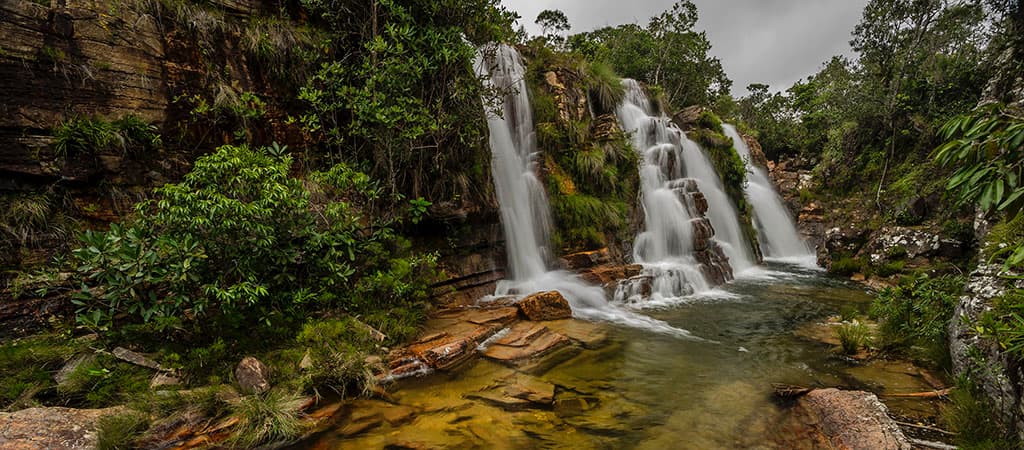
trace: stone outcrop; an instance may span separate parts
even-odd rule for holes
[[[558,291],[549,291],[532,294],[520,300],[517,305],[522,314],[528,319],[532,321],[546,321],[570,318],[572,315],[572,310],[567,300]]]
[[[956,376],[968,375],[992,402],[1003,423],[1013,432],[1024,440],[1024,395],[1019,388],[1024,382],[1024,366],[1004,351],[998,343],[979,334],[976,325],[983,315],[992,309],[994,300],[1011,288],[1024,288],[1024,280],[1009,280],[1000,276],[1001,265],[982,264],[969,276],[964,291],[955,309],[954,316],[949,325],[949,346]]]
[[[673,190],[680,198],[693,218],[690,223],[693,239],[692,245],[695,259],[701,263],[700,269],[707,281],[712,285],[720,285],[733,279],[733,271],[727,257],[718,242],[713,239],[715,232],[707,215],[709,205],[704,195],[699,189],[697,180],[688,178],[673,181]]]
[[[814,440],[831,444],[831,448],[855,450],[908,450],[912,448],[910,442],[893,419],[888,416],[888,410],[874,394],[861,391],[847,391],[831,388],[813,390],[800,397],[792,413],[819,434],[820,438]]]
[[[96,425],[101,417],[117,413],[121,408],[97,409],[88,410],[57,407],[24,409],[12,413],[0,412],[0,448],[11,450],[85,450],[95,448],[97,440]]]
[[[270,389],[270,370],[264,363],[253,357],[246,357],[239,362],[234,372],[236,380],[243,393],[250,394],[262,394]]]

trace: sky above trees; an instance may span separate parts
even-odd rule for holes
[[[700,12],[696,29],[706,31],[713,47],[709,53],[719,58],[729,77],[734,81],[732,91],[736,95],[745,95],[749,83],[767,83],[773,91],[786,89],[796,81],[816,72],[834,55],[851,55],[849,43],[854,26],[858,23],[867,0],[693,0]],[[519,13],[523,17],[519,21],[531,35],[541,34],[541,29],[534,21],[543,9],[558,9],[565,13],[572,27],[570,33],[589,31],[600,27],[631,23],[645,25],[650,18],[671,7],[673,0],[501,0],[506,7]]]

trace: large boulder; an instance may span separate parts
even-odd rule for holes
[[[0,412],[0,448],[12,450],[53,450],[90,449],[95,448],[97,440],[96,426],[99,419],[106,415],[117,413],[121,408],[95,409],[77,409],[57,407],[23,409],[12,413]]]
[[[567,300],[558,291],[548,291],[529,295],[518,302],[518,306],[520,310],[529,320],[536,321],[542,321],[564,319],[572,317],[572,310]]]
[[[269,383],[270,373],[269,368],[259,360],[253,357],[245,357],[238,365],[235,370],[235,376],[241,390],[247,394],[260,394],[265,392],[271,388]]]
[[[812,390],[800,398],[797,404],[795,413],[801,416],[804,421],[827,439],[833,448],[855,450],[911,450],[911,444],[894,420],[888,416],[887,408],[874,394],[862,391],[849,391],[830,388]]]

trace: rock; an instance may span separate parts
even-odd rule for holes
[[[182,383],[178,377],[163,373],[159,373],[151,380],[150,387],[151,389],[155,389],[163,387],[173,386],[177,386]]]
[[[246,357],[240,361],[235,370],[235,376],[241,390],[244,394],[261,394],[270,389],[269,379],[270,375],[269,369],[264,363],[253,357]]]
[[[160,364],[148,358],[143,355],[121,347],[116,347],[112,352],[113,356],[126,362],[155,370],[163,370]]]
[[[813,390],[799,398],[795,413],[805,415],[812,426],[829,440],[834,448],[856,450],[911,450],[911,445],[896,423],[888,415],[888,410],[874,394],[861,391],[846,391],[831,388]]]
[[[672,121],[685,131],[693,127],[691,125],[695,123],[700,115],[705,109],[705,107],[698,105],[695,105],[684,108],[673,116]]]
[[[54,381],[57,383],[58,387],[62,387],[68,380],[73,372],[82,365],[90,363],[96,359],[95,353],[84,353],[72,357],[54,376]]]
[[[742,138],[747,145],[750,151],[750,158],[752,163],[763,168],[768,168],[769,163],[761,145],[755,137],[744,134],[743,133]]]
[[[12,450],[82,450],[96,448],[96,424],[101,417],[120,412],[120,407],[104,409],[77,409],[58,407],[24,409],[12,413],[0,412],[0,448]]]
[[[406,348],[393,353],[389,358],[392,362],[392,373],[399,369],[413,373],[422,371],[422,367],[418,367],[414,360],[418,360],[431,369],[444,370],[452,369],[473,356],[478,345],[501,329],[502,325],[498,324],[490,324],[480,325],[469,322],[460,322],[444,327],[445,332],[431,334],[420,339]],[[398,361],[406,361],[398,367],[393,366],[396,357],[404,354],[414,358]]]
[[[643,267],[637,264],[631,265],[610,265],[600,266],[585,270],[579,273],[584,280],[593,284],[604,285],[606,286],[615,282],[639,275],[642,271]]]
[[[597,250],[587,251],[570,254],[562,257],[562,262],[566,269],[573,270],[585,269],[608,263],[610,259],[607,247]]]
[[[519,301],[518,305],[519,309],[529,320],[536,321],[541,321],[563,319],[572,317],[572,310],[567,300],[558,291],[548,291],[530,295]]]
[[[487,357],[508,364],[516,366],[525,365],[550,353],[570,345],[571,341],[564,335],[554,332],[542,325],[535,323],[521,322],[512,326],[507,334],[491,343],[483,353]]]
[[[299,368],[302,370],[307,370],[313,367],[313,362],[310,351],[308,350],[304,353],[303,357],[299,363]]]
[[[498,381],[484,390],[464,395],[465,398],[479,400],[506,410],[519,410],[535,408],[547,408],[551,406],[554,399],[554,385],[528,375],[520,374],[515,374]]]

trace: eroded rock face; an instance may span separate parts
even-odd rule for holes
[[[518,307],[525,317],[533,321],[544,321],[570,318],[572,314],[571,308],[568,302],[561,293],[554,291],[548,291],[529,295],[518,302]]]
[[[794,413],[800,415],[806,423],[826,438],[833,448],[855,450],[911,450],[911,444],[895,422],[888,415],[888,410],[874,394],[861,391],[847,391],[831,388],[813,390],[801,397],[796,405]]]
[[[11,450],[83,450],[95,448],[97,436],[96,431],[96,424],[101,417],[119,412],[120,408],[97,409],[77,409],[57,407],[31,408],[10,413],[0,412],[0,448]]]
[[[269,381],[270,375],[270,370],[264,363],[253,357],[245,357],[237,366],[235,370],[235,376],[240,388],[243,393],[250,394],[260,394],[270,389],[270,385]]]
[[[1024,367],[1004,353],[998,343],[979,335],[975,326],[985,312],[991,310],[994,299],[1002,295],[1011,287],[1024,288],[1024,280],[1018,280],[1011,285],[1011,281],[1000,276],[1001,265],[983,264],[970,274],[949,326],[950,351],[956,376],[970,374],[972,380],[992,402],[1002,422],[1024,440],[1024,400],[1020,388],[1024,375]]]

